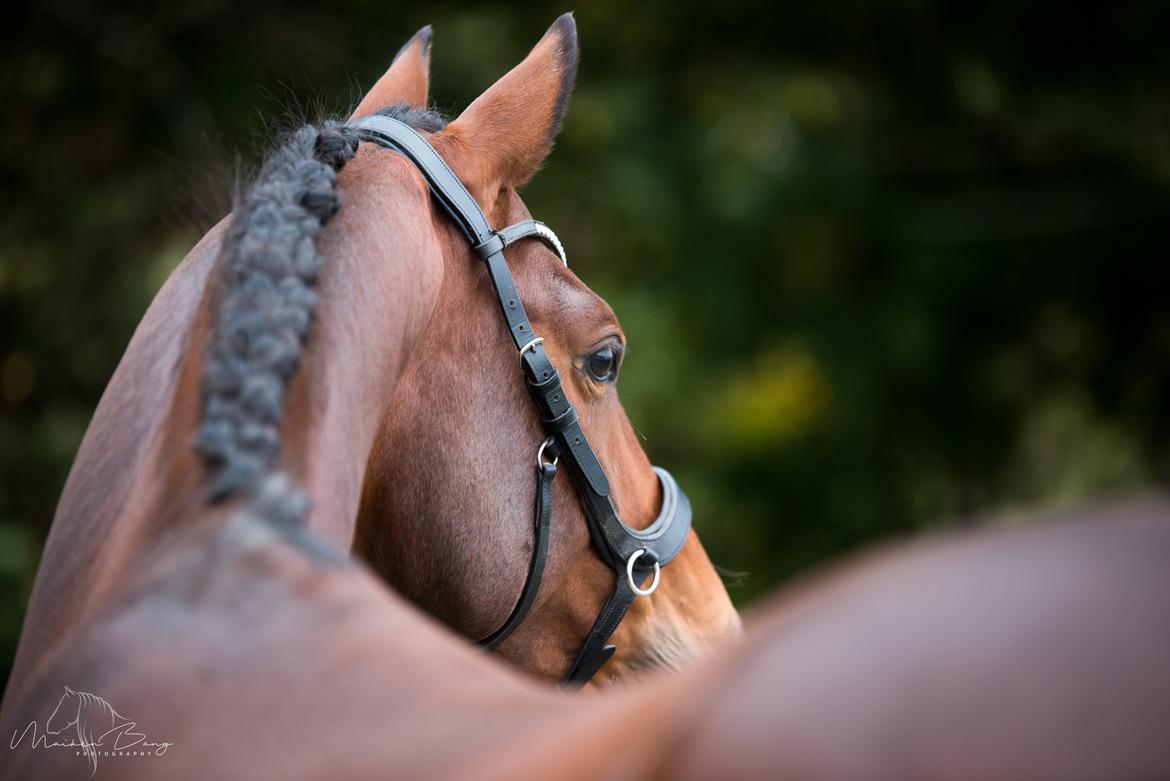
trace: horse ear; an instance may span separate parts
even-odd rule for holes
[[[473,187],[516,187],[528,181],[536,172],[551,149],[562,122],[575,79],[579,53],[575,20],[570,12],[557,19],[526,58],[479,97],[443,133],[452,138],[463,162],[460,174]]]
[[[428,100],[430,52],[432,37],[432,27],[428,25],[421,29],[401,48],[387,71],[365,95],[351,116],[351,121],[373,113],[384,107],[397,104],[404,104],[417,108],[425,108]]]

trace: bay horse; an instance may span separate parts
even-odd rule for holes
[[[236,486],[216,502],[172,501],[155,508],[172,533],[158,536],[71,630],[10,685],[0,726],[9,735],[60,697],[61,685],[76,685],[105,699],[167,749],[165,756],[113,757],[91,772],[109,777],[448,778],[1160,778],[1170,773],[1165,725],[1170,719],[1170,678],[1164,655],[1170,635],[1170,502],[1162,498],[1088,509],[1036,527],[951,537],[873,556],[815,582],[769,608],[748,641],[715,653],[678,676],[653,676],[643,685],[572,699],[484,655],[421,613],[325,536],[345,519],[308,520],[299,476],[281,458],[250,469],[230,459],[207,458],[202,483]],[[260,198],[291,172],[303,177],[294,201],[323,221],[334,210],[332,168],[389,161],[378,180],[399,210],[384,219],[403,228],[432,207],[416,169],[384,148],[354,155],[356,135],[334,125],[302,130],[274,156],[252,192]],[[71,752],[11,746],[0,779],[80,777],[89,767]],[[293,388],[313,367],[313,335],[298,371],[274,345],[275,384],[294,383],[273,424],[278,447],[302,437]],[[362,474],[369,456],[360,446],[338,449],[335,475]],[[193,430],[222,419],[211,392],[195,408]],[[226,240],[229,257],[255,246],[243,228]],[[381,266],[352,266],[378,294]],[[222,316],[208,338],[214,345],[235,332]],[[309,302],[301,287],[287,285],[291,300]]]
[[[299,182],[293,161],[284,180],[254,194],[246,215],[214,227],[175,270],[144,316],[93,417],[63,492],[41,562],[14,667],[15,680],[100,607],[139,561],[172,536],[183,536],[189,515],[201,513],[207,496],[247,485],[275,461],[311,499],[308,526],[339,549],[352,550],[413,602],[472,640],[491,635],[523,598],[528,614],[495,649],[517,666],[549,681],[576,670],[579,683],[603,664],[593,686],[625,681],[655,667],[674,667],[741,629],[739,618],[694,532],[689,534],[652,596],[635,600],[609,639],[618,651],[607,663],[598,647],[590,669],[578,670],[582,644],[599,614],[608,613],[615,572],[595,551],[583,505],[566,479],[551,484],[554,516],[539,590],[522,589],[535,557],[533,467],[545,434],[529,399],[484,269],[449,222],[431,203],[424,183],[400,158],[364,145],[337,176],[346,205],[326,230],[320,226],[335,210],[331,181]],[[578,53],[575,26],[568,15],[556,23],[525,59],[449,123],[427,109],[431,31],[426,27],[409,40],[354,112],[351,121],[382,112],[408,120],[442,154],[495,225],[509,225],[530,216],[515,190],[533,175],[553,145],[574,82]],[[540,241],[525,241],[508,248],[508,261],[532,321],[608,477],[619,516],[635,531],[653,524],[667,498],[619,402],[615,385],[626,341],[613,311]],[[301,214],[281,200],[303,187],[320,189],[324,212]],[[204,459],[223,464],[220,487],[208,480]],[[287,296],[247,287],[277,277]],[[231,353],[231,339],[249,344],[247,356]],[[278,449],[275,421],[283,412],[285,436]],[[253,263],[261,272],[239,271],[236,261]]]

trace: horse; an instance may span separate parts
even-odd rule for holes
[[[319,182],[298,181],[300,163],[288,163],[281,179],[203,237],[166,282],[145,314],[96,409],[59,502],[27,613],[12,677],[16,682],[116,592],[132,569],[185,527],[217,490],[204,467],[207,460],[225,462],[229,491],[253,480],[271,463],[278,463],[311,501],[308,525],[334,546],[357,555],[411,600],[471,640],[486,638],[526,601],[526,617],[494,649],[518,667],[546,680],[564,679],[614,586],[614,571],[595,551],[583,506],[565,479],[553,483],[550,505],[556,508],[538,591],[524,586],[540,542],[533,533],[534,463],[546,435],[530,402],[483,266],[433,205],[421,180],[400,158],[363,145],[338,173],[317,171]],[[566,111],[579,57],[575,26],[568,15],[557,22],[524,60],[449,123],[427,109],[431,31],[426,27],[410,39],[352,113],[351,121],[382,112],[406,119],[441,152],[496,226],[530,216],[516,191],[544,162]],[[508,261],[532,321],[612,485],[617,513],[632,531],[652,525],[667,497],[616,396],[625,338],[613,311],[540,241],[525,241],[508,248]],[[696,535],[691,532],[652,596],[636,599],[610,639],[617,650],[589,685],[620,684],[659,666],[676,667],[741,630],[740,619]],[[241,290],[256,280],[233,266],[239,255],[290,287],[289,297],[266,309]],[[240,357],[216,340],[225,328],[263,354]],[[316,215],[289,200],[304,187],[323,200]],[[332,218],[334,174],[347,206]],[[275,419],[281,413],[285,435],[277,449]],[[203,412],[218,404],[219,418],[208,424]]]
[[[1163,498],[1088,508],[1031,527],[980,531],[883,551],[810,582],[763,610],[747,640],[718,650],[676,675],[660,672],[633,686],[572,698],[477,649],[389,588],[377,570],[328,538],[347,519],[310,516],[306,496],[317,506],[320,475],[293,461],[201,457],[204,483],[224,493],[160,504],[155,522],[168,528],[84,617],[6,694],[0,728],[13,731],[71,680],[104,697],[169,742],[166,755],[102,764],[98,771],[119,777],[424,778],[1074,778],[1165,777],[1170,771],[1164,728],[1170,715],[1170,680],[1163,653],[1170,636],[1170,501]],[[300,131],[273,158],[252,192],[263,196],[291,169],[305,177],[295,197],[324,221],[338,204],[326,196],[336,183],[363,191],[329,170],[349,165],[387,177],[364,184],[398,207],[386,220],[403,229],[429,213],[432,229],[452,216],[431,213],[430,193],[414,164],[373,144],[359,150],[355,133],[332,125]],[[277,441],[253,439],[270,448],[324,435],[298,426],[318,396],[296,387],[313,368],[315,334],[299,367],[282,352],[263,353],[281,370],[271,380],[290,394],[271,424]],[[80,765],[67,751],[21,751],[8,756],[1,778],[76,776]],[[192,428],[224,435],[222,406],[211,392],[192,411]],[[369,454],[353,446],[331,451],[330,475],[361,475]],[[379,298],[381,267],[357,265],[351,285]],[[219,318],[208,342],[230,346],[239,340],[232,318]],[[225,240],[232,257],[255,245],[239,230]],[[281,285],[282,301],[312,302],[301,286]],[[435,230],[405,236],[421,253]],[[297,333],[301,309],[278,307]],[[200,437],[204,454],[222,440],[209,434]],[[369,421],[380,419],[373,399],[367,398]],[[304,280],[318,276],[307,261]]]

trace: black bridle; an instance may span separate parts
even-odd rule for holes
[[[615,646],[607,642],[637,596],[651,594],[659,584],[660,568],[670,562],[684,545],[691,525],[691,509],[688,499],[668,472],[655,466],[664,497],[658,518],[644,530],[632,530],[618,516],[604,469],[580,425],[577,412],[563,390],[560,376],[526,315],[503,253],[508,245],[525,238],[538,238],[549,244],[567,266],[564,250],[554,233],[543,224],[529,219],[498,231],[492,229],[481,208],[434,148],[407,123],[375,114],[352,123],[362,139],[404,154],[422,173],[435,200],[456,223],[486,267],[520,359],[527,386],[547,436],[536,452],[537,478],[534,549],[526,582],[514,609],[501,627],[479,643],[489,648],[497,646],[523,621],[538,593],[546,560],[552,505],[552,488],[559,460],[563,456],[585,512],[594,548],[616,574],[615,585],[565,678],[566,685],[584,685],[614,653]],[[650,587],[640,587],[652,574]]]

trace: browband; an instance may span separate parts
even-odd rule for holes
[[[502,240],[505,248],[519,240],[528,237],[533,237],[541,239],[557,254],[564,266],[568,269],[568,262],[566,253],[562,244],[552,229],[542,222],[530,219],[522,221],[498,231],[498,235]]]

